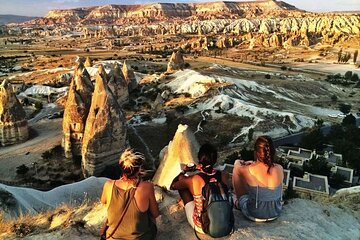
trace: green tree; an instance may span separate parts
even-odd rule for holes
[[[328,163],[324,157],[313,157],[309,162],[304,164],[304,171],[307,172],[320,175],[329,176],[331,175],[331,168],[332,167],[328,166]]]
[[[359,77],[357,73],[356,73],[352,74],[352,75],[350,80],[354,82],[358,82],[359,81]]]
[[[343,125],[345,126],[352,125],[356,126],[356,118],[351,114],[348,115],[343,119],[342,124]]]
[[[342,113],[347,114],[349,113],[351,109],[351,105],[347,104],[340,104],[339,107],[339,109]]]
[[[350,80],[352,76],[352,71],[347,71],[344,76],[346,78],[344,79]]]
[[[301,146],[308,149],[312,149],[321,150],[323,149],[323,145],[325,142],[325,138],[320,128],[315,127],[306,131],[300,142],[300,146]]]
[[[336,102],[338,99],[336,95],[332,95],[331,98],[332,102]]]

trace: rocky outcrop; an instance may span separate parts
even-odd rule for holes
[[[0,86],[0,144],[3,146],[19,143],[27,140],[29,136],[27,120],[25,119],[26,115],[24,110],[22,106],[19,102],[16,96],[10,83],[5,79]]]
[[[167,66],[167,72],[172,72],[176,70],[181,70],[185,67],[185,63],[183,55],[181,51],[179,50],[175,53],[174,51],[171,56],[169,62]]]
[[[108,85],[119,105],[120,106],[121,106],[129,100],[129,94],[128,85],[122,72],[120,65],[116,64],[114,68],[115,69],[112,69],[109,75],[109,78]]]
[[[100,65],[96,78],[94,93],[92,98],[91,105],[85,128],[82,150],[82,167],[85,178],[92,175],[97,176],[101,175],[106,166],[116,164],[122,151],[125,149],[126,133],[126,129],[124,116],[117,102],[107,84],[107,76],[102,65]]]
[[[70,85],[68,96],[65,106],[63,121],[63,138],[62,143],[65,153],[65,157],[69,158],[81,156],[82,141],[83,141],[86,119],[87,119],[90,107],[92,94],[94,89],[93,85],[90,79],[90,76],[82,63],[80,63],[75,70],[73,79]]]
[[[165,187],[169,190],[172,180],[182,171],[181,164],[185,164],[193,162],[197,162],[197,155],[199,148],[199,144],[196,139],[193,133],[187,125],[180,124],[177,130],[173,139],[161,152],[159,157],[160,159],[160,164],[154,176],[153,180],[154,184]]]
[[[293,14],[299,14],[303,12],[288,4],[271,0],[260,0],[262,1],[242,2],[219,2],[197,3],[179,3],[175,4],[171,3],[161,3],[138,5],[109,5],[93,7],[61,10],[53,10],[49,11],[45,18],[41,18],[36,22],[51,23],[81,22],[94,23],[113,23],[126,20],[133,19],[148,19],[152,21],[159,20],[163,20],[177,17],[181,18],[196,17],[202,19],[211,19],[220,15],[233,18],[246,17],[262,16],[270,13],[274,16],[279,16],[285,12],[290,12]]]
[[[86,57],[86,60],[84,64],[85,67],[92,67],[93,65],[91,58],[89,57],[90,56]]]
[[[127,83],[129,92],[131,92],[135,89],[136,89],[138,85],[135,74],[131,67],[126,64],[126,62],[124,62],[122,70],[123,75],[126,82]]]

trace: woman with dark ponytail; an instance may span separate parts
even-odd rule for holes
[[[233,174],[233,184],[236,196],[235,207],[241,210],[246,217],[254,221],[270,221],[276,219],[280,215],[282,208],[281,202],[282,194],[283,168],[278,164],[274,164],[275,150],[272,139],[268,136],[260,136],[255,143],[254,155],[255,161],[250,161],[246,162],[242,160],[236,160],[234,165]]]
[[[201,214],[203,210],[203,199],[202,190],[206,183],[206,179],[216,179],[224,183],[227,187],[229,179],[229,174],[224,171],[220,171],[213,168],[217,161],[217,156],[218,156],[216,148],[212,145],[208,143],[201,145],[198,154],[198,160],[199,164],[196,166],[191,166],[191,169],[186,169],[175,178],[172,183],[171,188],[173,190],[178,190],[181,198],[184,204],[186,216],[189,223],[196,231],[200,233],[204,233],[202,224],[201,219]],[[186,173],[189,171],[195,171],[199,171],[191,176]]]

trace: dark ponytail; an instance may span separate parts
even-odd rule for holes
[[[258,161],[263,162],[266,166],[267,164],[268,168],[267,173],[270,174],[270,168],[274,166],[275,148],[272,139],[268,136],[260,136],[256,141],[255,145],[255,149],[256,161]]]
[[[211,174],[213,171],[213,167],[215,164],[216,163],[218,154],[216,148],[212,145],[208,143],[204,143],[200,148],[198,154],[198,159],[200,164],[202,164],[202,171],[206,173]]]

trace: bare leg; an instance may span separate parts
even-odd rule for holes
[[[233,186],[237,199],[238,199],[243,195],[247,194],[246,183],[246,182],[242,173],[244,170],[246,166],[242,165],[241,165],[239,161],[236,161],[234,164],[233,174],[232,178],[233,182]]]
[[[183,189],[185,190],[178,190],[180,196],[183,201],[184,205],[185,205],[189,202],[193,201],[193,197],[191,193],[188,189]]]

